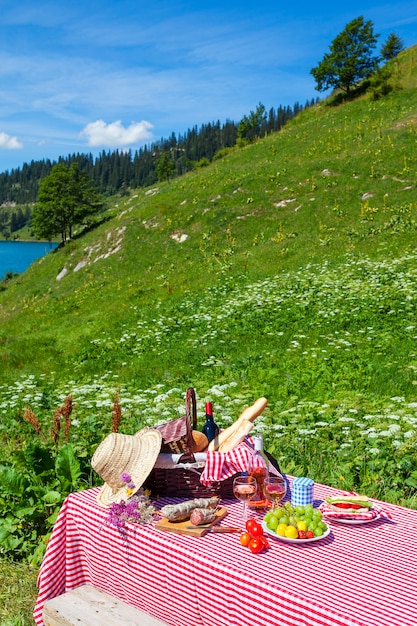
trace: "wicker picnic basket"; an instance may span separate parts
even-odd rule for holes
[[[162,433],[162,443],[161,452],[170,452],[182,454],[179,463],[173,467],[168,468],[154,467],[143,486],[151,491],[152,496],[165,496],[186,498],[207,497],[218,496],[225,499],[233,498],[233,476],[221,481],[216,481],[207,486],[199,481],[204,468],[204,463],[196,462],[193,451],[192,431],[197,429],[197,413],[195,392],[193,388],[187,388],[185,404],[186,410],[185,416],[156,427]]]

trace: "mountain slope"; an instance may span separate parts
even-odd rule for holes
[[[416,230],[416,124],[417,118],[416,47],[402,53],[395,64],[396,80],[405,86],[381,100],[373,101],[367,96],[335,107],[322,103],[303,112],[281,131],[215,162],[208,167],[148,190],[138,190],[114,204],[107,222],[33,265],[26,273],[16,279],[0,295],[0,349],[3,367],[0,376],[4,382],[22,374],[57,374],[64,380],[75,373],[78,379],[115,370],[123,383],[135,380],[147,385],[166,375],[174,380],[200,372],[202,358],[194,359],[195,348],[187,350],[187,333],[193,330],[192,317],[170,345],[169,332],[173,336],[182,309],[197,310],[199,302],[212,290],[212,308],[220,311],[225,292],[242,293],[254,283],[282,275],[287,281],[316,264],[312,276],[325,266],[335,272],[350,259],[368,258],[377,261],[401,257],[414,250]],[[159,324],[172,317],[163,356],[147,354],[146,347],[130,353],[124,349],[123,333],[136,333],[153,323]],[[258,324],[255,318],[246,331],[248,342]],[[229,359],[240,359],[240,351],[234,349]],[[171,367],[178,357],[178,368]]]

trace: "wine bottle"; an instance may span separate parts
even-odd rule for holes
[[[255,511],[262,511],[269,508],[270,504],[264,494],[264,483],[265,479],[269,474],[269,464],[263,448],[263,439],[261,435],[253,435],[254,445],[254,450],[250,462],[248,471],[249,475],[255,477],[257,484],[257,489],[255,494],[248,504],[249,509]]]
[[[206,420],[202,430],[203,434],[205,434],[209,442],[213,440],[217,435],[219,431],[218,427],[215,423],[213,417],[212,402],[206,402],[206,407],[205,412],[206,416]]]

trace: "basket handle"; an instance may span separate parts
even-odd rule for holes
[[[196,397],[194,388],[191,387],[186,390],[186,413],[187,435],[187,442],[190,452],[192,449],[193,443],[192,434],[192,430],[197,430],[197,414]]]

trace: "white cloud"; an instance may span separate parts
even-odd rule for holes
[[[3,132],[0,132],[0,149],[19,149],[23,148],[23,144],[16,138],[18,137],[13,137]]]
[[[124,127],[120,120],[107,124],[102,120],[98,120],[87,125],[81,133],[81,136],[86,136],[88,139],[88,145],[97,147],[103,146],[115,148],[135,144],[152,138],[152,124],[146,121],[142,121],[138,123],[132,123],[129,127]]]

